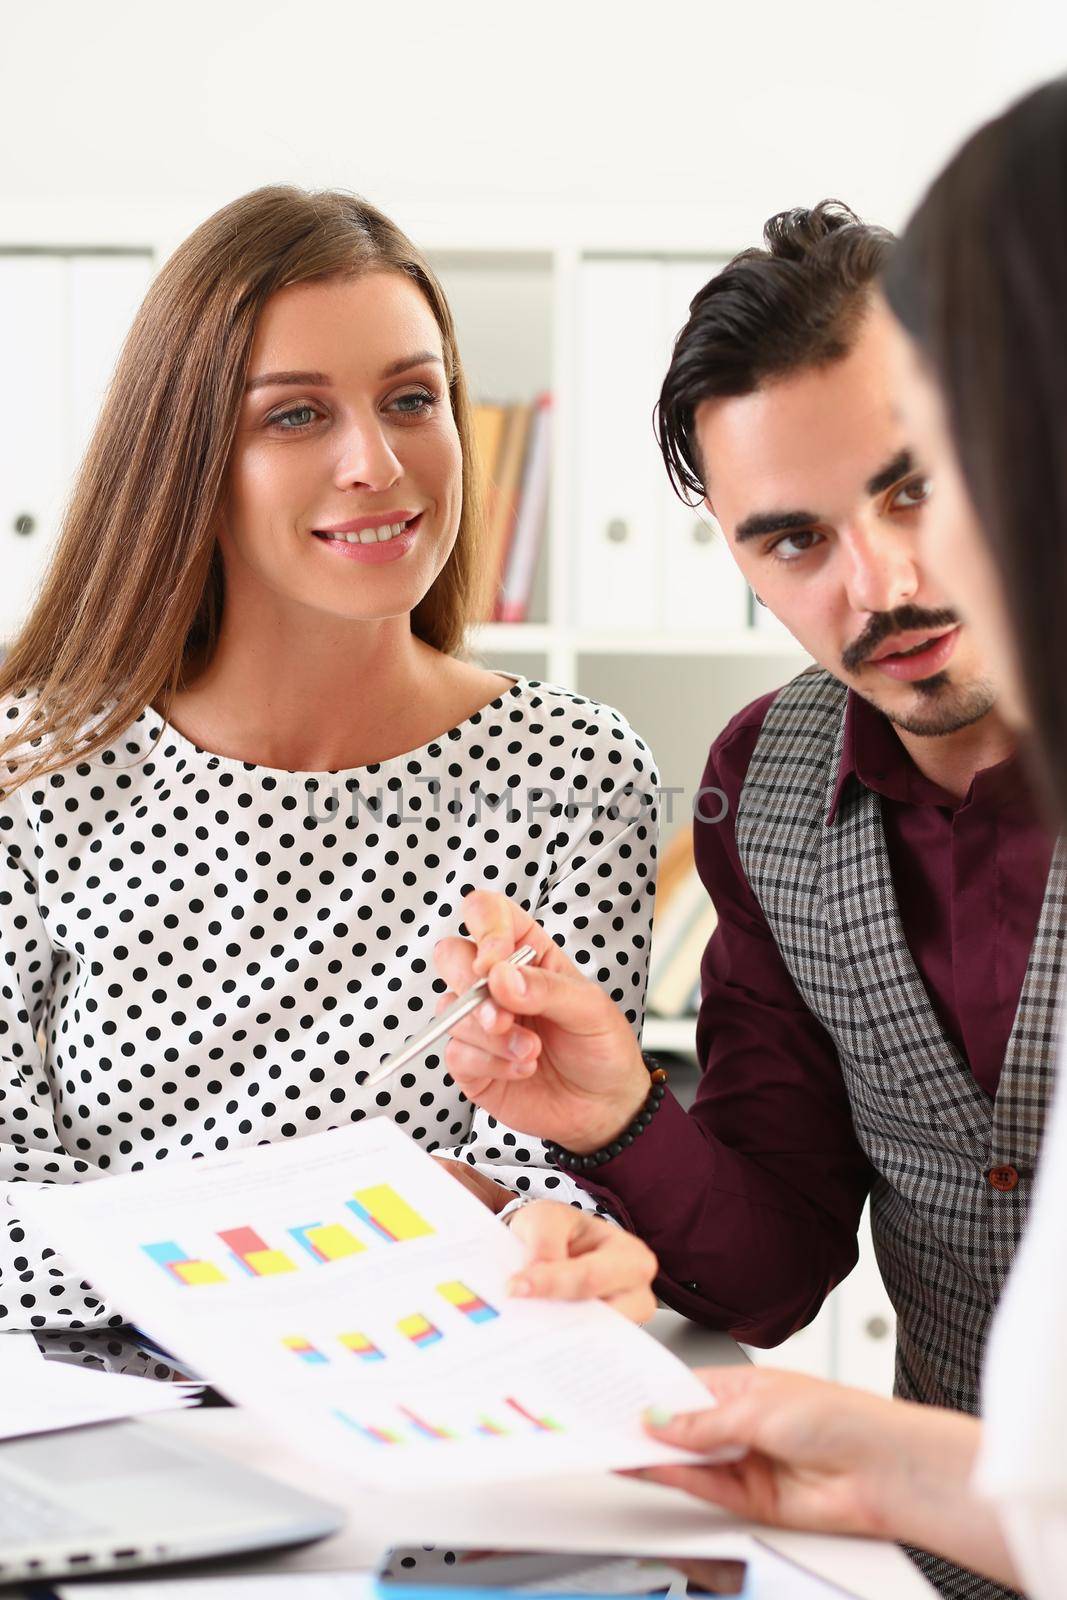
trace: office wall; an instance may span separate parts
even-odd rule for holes
[[[901,220],[924,179],[971,125],[1027,84],[1067,65],[1067,9],[1051,0],[900,0],[890,5],[857,0],[782,0],[744,5],[725,0],[542,0],[524,7],[483,0],[324,0],[307,7],[280,0],[185,0],[181,6],[145,6],[142,0],[5,5],[0,80],[0,204],[46,220],[64,206],[123,203],[198,218],[207,208],[259,183],[281,180],[349,186],[412,217],[422,205],[484,199],[489,205],[651,211],[660,206],[700,208],[713,246],[749,238],[757,221],[773,209],[833,192],[893,226]]]

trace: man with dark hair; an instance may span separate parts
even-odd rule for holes
[[[511,976],[493,979],[499,1017],[488,1030],[470,1023],[449,1048],[448,1064],[466,1091],[510,1124],[562,1144],[561,1160],[658,1252],[661,1296],[689,1315],[758,1345],[775,1344],[806,1323],[855,1262],[857,1225],[869,1193],[876,1254],[898,1317],[897,1394],[975,1413],[987,1325],[1023,1230],[1054,1063],[1054,1016],[1067,908],[1067,874],[1039,815],[969,634],[922,566],[919,531],[929,486],[893,407],[886,322],[874,290],[892,241],[836,203],[771,218],[762,249],[743,252],[699,292],[677,340],[656,413],[661,448],[676,488],[707,502],[749,584],[819,664],[739,713],[712,746],[702,785],[726,795],[695,828],[697,866],[719,914],[705,958],[697,1044],[703,1079],[689,1114],[649,1078],[613,1020],[610,1000],[553,953],[523,976],[525,996],[506,1011]],[[464,909],[484,964],[494,935],[501,955],[530,935],[529,917],[497,896],[475,895]],[[1003,1590],[925,1556],[921,1562],[945,1595],[993,1600]],[[515,1064],[514,1014],[540,1034],[536,1074]],[[472,951],[444,950],[441,968],[455,989],[471,971]],[[504,1037],[513,1049],[507,1067],[492,1064]]]

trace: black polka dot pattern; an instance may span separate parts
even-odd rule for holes
[[[84,1327],[121,1321],[50,1249],[27,1237],[18,1219],[18,1182],[70,1182],[314,1132],[387,1114],[427,1151],[460,1156],[514,1190],[590,1204],[570,1180],[546,1168],[543,1147],[471,1107],[443,1066],[439,1048],[373,1092],[361,1080],[428,1020],[444,984],[435,975],[432,950],[439,939],[462,932],[461,899],[473,887],[498,889],[529,907],[561,947],[617,1000],[636,1031],[642,1020],[654,882],[656,777],[648,749],[616,712],[559,688],[521,680],[469,720],[406,756],[340,773],[289,773],[212,755],[181,737],[148,707],[112,746],[0,801],[0,1269],[0,1328]],[[27,708],[17,700],[0,707],[0,725],[9,727]]]

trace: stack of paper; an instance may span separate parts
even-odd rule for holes
[[[0,1333],[0,1392],[4,1397],[0,1416],[0,1440],[182,1408],[192,1403],[203,1385],[188,1383],[165,1384],[149,1379],[101,1371],[43,1359],[31,1333]]]

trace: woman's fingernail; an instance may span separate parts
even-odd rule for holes
[[[509,1285],[509,1291],[512,1296],[521,1297],[528,1297],[532,1291],[530,1281],[522,1277],[517,1277],[512,1279]]]
[[[525,978],[519,969],[512,969],[510,981],[514,993],[520,996],[525,996],[527,992],[527,983]]]
[[[667,1408],[653,1406],[646,1409],[643,1415],[645,1422],[650,1426],[656,1428],[666,1428],[674,1421],[675,1413]]]
[[[511,1077],[524,1078],[530,1076],[535,1072],[537,1065],[536,1060],[532,1059],[523,1059],[514,1062],[511,1068]]]
[[[479,1009],[479,1020],[484,1028],[488,1029],[494,1027],[498,1014],[496,1007],[490,1002],[485,1002]]]
[[[516,1031],[508,1036],[507,1048],[510,1055],[517,1059],[527,1057],[533,1052],[534,1042],[530,1034]]]

